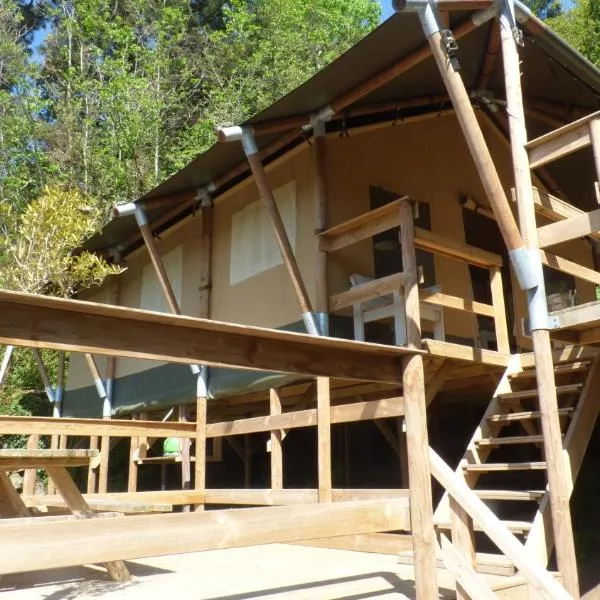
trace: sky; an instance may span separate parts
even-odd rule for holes
[[[391,5],[391,0],[379,0],[383,10],[382,11],[382,20],[385,20],[390,17],[393,13],[392,4]]]

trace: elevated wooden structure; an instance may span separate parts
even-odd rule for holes
[[[474,112],[473,97],[457,69],[450,33],[426,28],[427,43],[334,100],[326,110],[220,130],[222,141],[243,139],[247,161],[211,182],[214,195],[234,194],[225,186],[251,172],[307,335],[214,320],[212,292],[215,210],[207,189],[139,201],[127,209],[136,219],[169,315],[106,304],[0,292],[0,343],[83,354],[105,410],[103,419],[0,417],[0,434],[28,434],[30,453],[46,435],[55,451],[66,452],[70,443],[100,454],[99,466],[87,465],[87,508],[111,513],[111,518],[77,521],[69,517],[28,517],[70,506],[64,494],[35,495],[31,475],[27,475],[17,517],[0,520],[0,546],[10,558],[0,564],[0,573],[64,566],[80,562],[111,561],[150,555],[281,541],[397,553],[414,564],[418,599],[437,599],[436,570],[440,562],[454,575],[458,600],[497,597],[478,573],[520,573],[533,598],[565,599],[579,597],[569,499],[598,415],[594,394],[600,378],[600,358],[592,344],[600,343],[600,311],[595,301],[548,311],[543,266],[594,286],[600,285],[597,257],[592,268],[564,255],[562,243],[585,236],[593,247],[600,238],[600,211],[586,212],[561,196],[545,166],[575,152],[592,150],[596,179],[600,181],[600,113],[594,113],[529,141],[524,116],[532,111],[556,128],[558,106],[522,98],[514,14],[510,1],[495,12],[488,1],[439,1],[428,6],[452,22],[456,41],[493,19],[477,94],[489,83],[501,47],[506,110]],[[382,205],[351,214],[330,196],[327,154],[335,145],[324,121],[331,117],[344,133],[346,117],[396,113],[395,118],[357,126],[363,133],[396,124],[400,110],[437,106],[406,120],[417,123],[441,114],[455,116],[487,205],[467,198],[462,206],[497,224],[503,248],[486,251],[452,230],[422,224],[419,198],[400,193]],[[190,365],[197,384],[195,409],[182,405],[176,415],[143,407],[129,418],[110,418],[117,356]],[[403,488],[361,489],[335,487],[332,472],[332,425],[372,421],[393,448]],[[185,316],[145,211],[168,207],[152,224],[162,228],[197,200],[201,203],[200,318]],[[426,410],[440,392],[463,392],[478,388],[490,401],[455,470],[430,448]],[[300,150],[305,151],[315,196],[310,260],[302,263],[272,187],[282,181],[270,173]],[[390,298],[403,309],[393,313],[394,326],[403,330],[401,346],[328,337],[327,317],[360,313],[360,306]],[[356,103],[430,57],[434,59],[446,91],[442,95],[369,105]],[[290,430],[316,428],[316,482],[303,490],[284,487],[285,438]],[[215,366],[295,375],[293,379],[210,401],[205,368]],[[328,270],[347,276],[359,264],[364,242],[398,250],[398,267],[353,287],[332,286]],[[206,486],[207,463],[222,459],[224,439],[244,463],[244,490]],[[137,492],[139,467],[170,463],[181,470],[181,490]],[[468,286],[424,288],[422,252],[468,276]],[[108,493],[110,445],[123,437],[130,443],[127,492]],[[472,325],[471,336],[454,335],[455,342],[428,338],[424,307]],[[268,434],[271,486],[251,490],[252,434]],[[152,446],[164,438],[180,439],[180,452],[173,456],[157,455]],[[502,144],[512,176],[507,186],[496,144]],[[435,510],[430,482],[433,475],[445,492]],[[58,406],[62,381],[53,389],[46,375],[47,396]],[[203,513],[205,505],[262,507]],[[292,144],[305,131],[312,132],[312,147]],[[483,535],[499,550],[495,555],[479,550]],[[560,578],[546,569],[555,549]],[[181,507],[187,514],[136,514]],[[254,137],[278,134],[259,151]],[[482,129],[501,131],[492,144]],[[4,484],[4,493],[14,505],[16,492]],[[531,19],[525,21],[530,33],[543,26]],[[484,284],[475,296],[473,271]],[[104,381],[97,360],[107,356]],[[452,11],[469,17],[456,25]],[[314,282],[302,274],[309,261]],[[276,154],[278,159],[265,166],[262,158]],[[515,288],[527,290],[527,305]],[[122,290],[111,290],[114,305]],[[334,205],[339,219],[327,212]]]

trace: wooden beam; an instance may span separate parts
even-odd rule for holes
[[[295,293],[308,334],[319,336],[319,333],[310,299],[304,283],[300,269],[287,234],[261,159],[256,147],[253,152],[248,152],[245,146],[248,163],[251,169],[261,199],[262,205],[268,216],[274,231],[276,241]]]
[[[415,230],[415,244],[416,248],[436,253],[442,256],[459,260],[468,264],[485,268],[489,268],[495,266],[499,267],[502,266],[502,257],[493,253],[457,241],[449,237],[416,227]]]
[[[545,265],[556,270],[572,275],[572,276],[595,284],[596,285],[600,285],[600,272],[583,266],[567,259],[563,258],[544,250],[540,250],[542,262]]]
[[[435,533],[433,522],[431,479],[427,454],[428,439],[423,358],[419,354],[406,358],[403,362],[403,387],[410,489],[411,524],[413,535],[413,546],[415,558],[415,579],[417,596],[425,600],[438,600]],[[415,246],[415,234],[413,208],[410,202],[403,200],[399,207],[402,260],[405,276],[406,320],[406,339],[408,347],[421,348],[420,306]]]
[[[540,248],[543,248],[593,234],[598,234],[600,231],[600,208],[588,213],[583,213],[576,216],[540,227],[537,231]]]
[[[270,436],[271,488],[275,490],[283,489],[283,464],[282,441],[282,430],[272,430]],[[282,411],[281,399],[276,388],[270,388],[270,416],[281,415]]]
[[[331,415],[330,392],[330,379],[318,377],[317,380],[317,418],[318,474],[319,502],[332,502],[332,459],[331,436]]]
[[[504,71],[514,176],[521,230],[528,250],[538,252],[538,248],[544,246],[540,232],[543,228],[537,229],[532,188],[531,169],[542,165],[559,156],[558,149],[553,140],[571,138],[569,152],[575,149],[576,139],[580,138],[577,127],[566,127],[528,144],[521,86],[520,58],[512,29],[512,18],[508,13],[509,9],[504,7],[500,20]],[[569,504],[568,485],[568,476],[562,454],[562,438],[549,330],[539,328],[531,332],[536,363],[536,377],[548,481],[551,490],[553,526],[556,540],[557,563],[562,574],[566,590],[576,599],[579,595],[578,574]],[[529,309],[537,312],[542,319],[547,315],[544,280],[541,273],[542,280],[530,297]],[[566,146],[562,145],[560,155],[567,153]],[[553,224],[546,227],[554,227],[561,224]],[[589,136],[589,130],[586,124],[585,129]]]
[[[346,291],[331,296],[329,300],[329,311],[335,312],[372,298],[383,296],[403,288],[405,280],[404,273],[396,273],[391,275],[370,281],[356,286]]]
[[[591,144],[591,138],[589,128],[589,123],[598,118],[600,113],[596,112],[589,115],[528,142],[525,146],[528,152],[531,169],[534,169],[547,163],[558,159],[587,146]]]
[[[408,534],[399,534],[376,533],[372,534],[360,534],[348,536],[339,536],[331,538],[325,538],[317,540],[305,540],[298,542],[293,542],[294,545],[344,550],[373,553],[393,555],[412,549],[412,536]]]
[[[333,252],[363,240],[372,238],[373,236],[399,226],[398,212],[399,204],[402,199],[408,199],[407,195],[388,203],[381,207],[369,211],[365,213],[324,231],[320,235],[320,246],[323,251]]]
[[[207,405],[207,399],[205,390],[201,388],[200,380],[198,380],[198,387],[196,401],[195,443],[195,466],[194,489],[197,493],[204,494],[206,487],[206,444],[207,440],[206,433]],[[204,505],[200,504],[196,507],[196,510],[202,510]]]
[[[478,174],[495,217],[503,239],[509,252],[524,247],[524,243],[514,218],[501,181],[485,139],[479,125],[470,99],[460,74],[447,58],[441,32],[435,32],[427,38],[440,73],[450,96],[460,125],[463,132]]]
[[[457,600],[497,600],[497,596],[492,591],[483,577],[479,576],[473,567],[471,559],[462,552],[450,542],[446,536],[442,533],[441,540],[442,554],[446,568],[452,575],[455,579],[456,583]]]
[[[494,324],[498,351],[506,354],[510,354],[510,345],[506,312],[503,287],[502,276],[501,269],[496,267],[490,270],[490,283],[492,298]]]
[[[306,506],[236,509],[232,510],[133,516],[126,519],[94,519],[50,523],[41,526],[36,523],[6,530],[0,539],[0,554],[4,557],[0,564],[0,573],[4,574],[115,560],[216,549],[324,538],[335,536],[405,529],[409,526],[405,502],[379,499],[378,501],[320,504]]]
[[[2,291],[0,295],[0,342],[113,355],[160,360],[190,364],[204,363],[216,366],[227,366],[327,376],[345,379],[399,382],[398,368],[401,356],[420,352],[402,348],[330,338],[318,338],[301,334],[231,324],[93,303]]]
[[[4,472],[0,470],[0,515],[3,519],[8,518],[17,518],[30,517],[31,513],[14,487],[8,475]]]
[[[328,220],[327,166],[325,128],[324,122],[318,121],[313,128],[314,135],[313,140],[313,161],[315,173],[315,181],[316,209],[315,222],[317,234],[327,228]],[[328,253],[318,247],[316,259],[316,298],[315,307],[317,312],[319,324],[323,329],[321,335],[328,335],[328,302],[329,298],[328,289]]]
[[[515,538],[496,516],[477,496],[474,491],[470,489],[464,480],[454,473],[438,454],[430,448],[430,461],[432,474],[449,493],[500,549],[535,587],[536,592],[546,600],[572,600],[570,594],[556,581],[554,577],[529,556],[523,545]]]
[[[476,562],[473,521],[460,505],[450,496],[451,529],[452,545],[442,533],[441,537],[444,559],[456,579],[456,600],[475,600],[485,596],[473,595],[470,584],[473,577],[464,577],[460,575],[475,575],[476,581],[480,581],[475,571]],[[449,544],[451,548],[447,549]]]
[[[66,468],[55,465],[47,468],[47,472],[72,514],[84,519],[94,519],[95,515],[86,502],[73,481]],[[131,577],[127,568],[121,560],[116,560],[108,559],[105,566],[111,579],[116,582],[128,581]],[[39,527],[38,523],[31,523],[30,526]],[[33,558],[29,556],[30,561]]]
[[[77,435],[86,436],[99,435],[117,437],[188,437],[193,438],[195,434],[194,424],[190,423],[132,420],[74,418],[64,417],[22,417],[0,416],[0,434],[21,435],[31,434],[48,435],[60,434],[73,436]]]
[[[551,312],[553,316],[558,317],[558,326],[553,329],[559,330],[582,326],[582,325],[596,323],[600,320],[600,302],[594,301],[592,302]]]

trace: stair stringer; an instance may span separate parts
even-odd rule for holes
[[[563,442],[563,458],[566,462],[570,475],[571,482],[569,494],[571,494],[596,422],[600,413],[600,379],[600,352],[594,359]],[[541,500],[534,518],[533,523],[525,544],[526,549],[543,565],[547,565],[554,546],[549,490],[547,485],[545,493]]]
[[[478,448],[477,442],[483,438],[490,436],[494,427],[488,420],[492,415],[509,411],[502,407],[497,397],[501,394],[512,392],[510,377],[521,370],[519,355],[512,355],[509,364],[495,390],[491,400],[467,446],[466,450],[455,471],[457,475],[465,479],[472,488],[480,474],[475,473],[464,475],[463,464],[483,463],[493,448]],[[450,522],[451,517],[448,492],[444,492],[434,512],[434,522]]]

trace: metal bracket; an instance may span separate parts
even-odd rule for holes
[[[499,14],[504,16],[508,22],[514,40],[517,45],[523,47],[524,45],[524,40],[522,31],[518,25],[515,15],[514,0],[495,0],[498,7]]]
[[[460,63],[456,54],[458,50],[458,44],[451,30],[447,29],[441,29],[440,33],[444,47],[447,57],[451,65],[455,71],[460,71]]]
[[[558,329],[560,326],[560,318],[557,316],[549,315],[548,318],[548,329]]]

